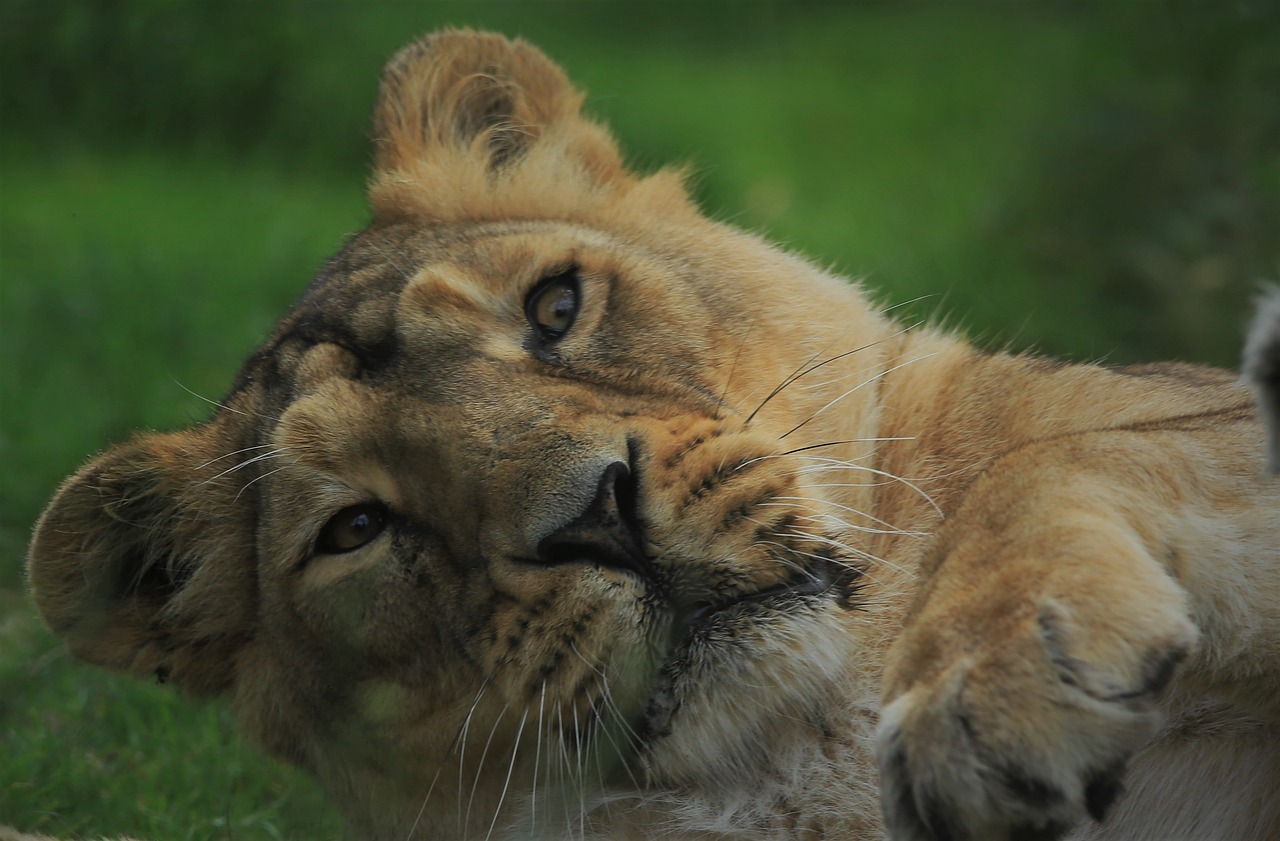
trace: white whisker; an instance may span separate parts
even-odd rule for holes
[[[233,472],[237,471],[249,465],[274,458],[286,452],[284,448],[278,448],[266,453],[262,453],[238,463],[232,467],[222,471],[216,475],[199,483],[200,486],[206,485]]]
[[[804,426],[830,408],[867,385],[876,382],[891,373],[912,364],[939,355],[935,352],[919,356],[886,369],[867,379],[833,399],[810,416],[779,437],[784,439]],[[912,439],[898,439],[902,440],[914,440]]]
[[[538,787],[538,781],[542,749],[546,688],[546,683],[543,679],[539,699],[538,718],[530,802],[530,831],[532,832],[536,827]]]
[[[517,731],[509,763],[508,770],[499,799],[494,811],[494,815],[486,836],[486,841],[491,839],[508,792],[515,766],[521,738],[529,713],[529,707],[526,706]]]
[[[879,469],[830,458],[797,456],[797,460],[811,460],[826,463],[824,469],[846,469],[863,471],[906,486],[917,494],[929,504],[939,515],[943,515],[943,511],[926,491],[921,488],[913,481]],[[806,475],[815,471],[811,469],[796,470],[793,475]]]
[[[288,465],[267,472],[251,480],[244,485],[236,495],[232,502],[237,502],[242,494],[252,485],[257,482],[283,470],[287,469]]]
[[[203,470],[217,462],[227,458],[254,450],[265,449],[269,449],[275,446],[274,444],[264,444],[260,445],[253,445],[229,452],[211,459],[196,467],[196,470]]]
[[[779,500],[803,502],[816,505],[827,505],[858,516],[879,524],[885,528],[877,529],[849,524],[849,527],[855,530],[879,534],[894,534],[908,536],[926,536],[927,532],[910,531],[899,528],[880,518],[861,510],[828,499],[796,496],[780,496],[774,498]],[[786,505],[785,501],[778,503],[765,503],[765,505]]]
[[[456,811],[459,825],[462,821],[462,794],[464,781],[465,746],[471,723],[480,702],[492,681],[494,676],[490,674],[482,683],[451,745],[450,752],[456,751],[458,755],[458,778]]]
[[[504,705],[494,722],[478,761],[474,779],[468,800],[463,825],[463,837],[469,836],[469,825],[471,812],[476,794],[484,768],[484,764],[496,732],[510,705]]]
[[[834,539],[821,535],[802,532],[789,532],[782,535],[809,540],[831,546],[851,555],[876,564],[882,565],[914,578],[915,573],[868,552],[849,546]]]
[[[410,841],[421,821],[431,796],[444,768],[443,760],[439,765],[430,785],[423,799],[422,803],[406,836],[406,841]]]
[[[187,387],[178,380],[173,379],[174,384],[192,396],[219,409],[247,417],[255,417],[266,420],[273,420],[269,417],[255,412],[249,412],[234,408],[223,402],[208,398],[198,393]]]
[[[783,452],[767,454],[748,459],[737,465],[734,470],[740,470],[750,465],[760,461],[794,457],[800,459],[807,458],[794,455],[797,453],[826,447],[859,443],[873,443],[893,441],[906,441],[915,440],[914,437],[870,437],[868,438],[853,438],[807,445]],[[842,461],[838,459],[827,459],[831,461]]]

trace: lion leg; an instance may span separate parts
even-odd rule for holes
[[[976,482],[937,536],[917,601],[885,664],[883,712],[878,734],[883,811],[895,840],[1055,838],[1088,819],[1101,820],[1119,794],[1128,760],[1156,734],[1163,719],[1158,702],[1181,664],[1205,683],[1231,680],[1231,651],[1247,659],[1247,646],[1233,642],[1230,617],[1218,616],[1190,591],[1206,563],[1223,563],[1223,555],[1204,555],[1203,541],[1179,533],[1193,515],[1170,504],[1195,496],[1175,478],[1179,455],[1162,442],[1138,455],[1132,442],[1098,439],[1008,457]],[[1277,687],[1277,662],[1251,666]],[[1279,586],[1280,562],[1269,557],[1270,583]],[[1274,662],[1278,651],[1272,638],[1264,648]]]

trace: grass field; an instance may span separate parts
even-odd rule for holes
[[[74,664],[43,629],[22,592],[21,558],[30,526],[58,481],[90,454],[140,428],[168,428],[204,418],[239,364],[345,235],[362,226],[366,123],[380,61],[416,33],[448,23],[500,28],[541,43],[590,94],[587,108],[610,122],[639,167],[688,161],[707,211],[766,234],[848,274],[865,275],[885,303],[916,301],[905,312],[942,315],[992,344],[1123,362],[1158,354],[1231,365],[1251,282],[1280,270],[1280,160],[1276,156],[1280,29],[1274,15],[1202,21],[1184,5],[1141,4],[1148,12],[1106,15],[1047,3],[1016,13],[1010,4],[468,4],[240,3],[217,7],[138,0],[110,7],[22,1],[0,9],[0,91],[5,129],[0,150],[0,622],[0,822],[59,835],[128,834],[155,839],[342,838],[340,824],[309,781],[238,743],[225,709]]]

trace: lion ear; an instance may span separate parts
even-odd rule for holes
[[[384,69],[374,116],[376,159],[371,197],[378,211],[378,186],[408,178],[436,190],[449,191],[461,170],[477,177],[491,176],[519,163],[536,150],[554,149],[559,164],[579,171],[565,176],[584,175],[598,185],[625,175],[619,154],[609,132],[579,115],[582,95],[574,89],[563,72],[539,50],[520,39],[510,40],[497,34],[452,30],[431,34],[401,50]]]
[[[73,654],[91,663],[172,682],[199,696],[224,692],[233,682],[235,657],[252,636],[256,588],[252,507],[211,466],[221,466],[219,447],[211,426],[183,432],[142,436],[93,460],[64,483],[38,522],[28,554],[29,582],[37,605],[50,627],[63,638]]]

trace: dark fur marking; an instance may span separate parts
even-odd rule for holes
[[[1218,369],[1175,362],[1156,362],[1135,364],[1112,369],[1115,373],[1129,377],[1145,379],[1157,379],[1200,387],[1221,385],[1231,381],[1230,377]]]
[[[1005,765],[996,769],[1002,784],[1010,793],[1038,809],[1044,809],[1065,801],[1065,794],[1047,782],[1011,765]]]
[[[416,232],[409,230],[398,232],[390,228],[368,229],[350,241],[328,261],[296,301],[271,337],[252,353],[241,368],[222,402],[227,404],[233,396],[256,385],[269,393],[283,392],[289,400],[287,372],[279,366],[283,347],[301,338],[306,345],[333,333],[334,325],[324,313],[329,310],[348,312],[366,299],[397,296],[409,278],[401,267],[387,264],[386,253],[404,254],[413,250],[408,243]],[[345,341],[335,341],[353,353],[373,370],[392,360],[396,349],[385,340],[369,345],[354,340],[349,331],[344,331]],[[388,324],[386,334],[388,340],[394,341],[392,325]],[[383,269],[370,279],[363,277],[376,268]],[[322,328],[313,333],[307,332],[318,325]]]
[[[1090,816],[1096,821],[1102,821],[1124,790],[1122,781],[1126,765],[1121,761],[1093,775],[1087,782],[1085,788],[1085,805]]]
[[[1142,684],[1137,688],[1131,691],[1110,696],[1106,700],[1119,701],[1136,699],[1159,695],[1171,681],[1177,666],[1185,659],[1187,653],[1183,648],[1155,653],[1150,653],[1146,656],[1143,670],[1144,676]]]
[[[913,793],[905,748],[901,744],[901,732],[894,732],[890,739],[892,747],[889,754],[882,767],[882,777],[896,781],[892,811],[899,822],[903,821],[916,826],[924,826],[925,824],[918,810],[916,800]]]
[[[705,439],[699,435],[684,448],[671,455],[665,462],[665,467],[668,471],[673,470],[695,449],[705,443]]]
[[[572,698],[592,698],[591,703],[594,708],[595,703],[603,702],[604,698],[603,694],[594,694],[590,691],[594,688],[599,688],[601,679],[599,675],[591,669],[588,669],[586,674],[576,683],[569,697]]]
[[[1195,431],[1217,425],[1208,423],[1214,421],[1242,422],[1254,419],[1257,413],[1256,408],[1250,403],[1242,403],[1220,409],[1210,410],[1148,421],[1103,428],[1095,431],[1100,432],[1123,431],[1137,432],[1160,431]]]
[[[191,577],[192,571],[184,566],[171,564],[163,560],[143,561],[144,566],[138,567],[123,566],[118,570],[115,591],[123,598],[138,598],[159,603],[167,602],[182,589]]]
[[[1145,693],[1155,695],[1161,694],[1171,681],[1176,668],[1187,657],[1187,651],[1183,649],[1175,649],[1156,656],[1149,655],[1145,672],[1147,676],[1144,688]]]
[[[976,729],[967,713],[961,712],[955,715],[955,719],[962,729],[972,745],[977,745],[979,741],[977,735]]]
[[[828,568],[837,571],[832,582],[839,595],[839,604],[846,609],[853,610],[861,608],[863,604],[861,597],[867,583],[865,570],[848,562],[838,559],[833,553],[822,555],[828,559]]]
[[[739,523],[747,518],[755,508],[759,506],[760,502],[751,502],[740,505],[726,513],[722,518],[718,531],[722,533],[736,528]]]
[[[1009,841],[1051,841],[1060,837],[1068,830],[1069,826],[1054,821],[1050,821],[1043,825],[1024,825],[1013,827],[1010,832]]]
[[[925,792],[923,798],[923,824],[936,841],[968,841],[968,834],[956,827],[952,827],[946,817],[946,809],[933,792]]]

